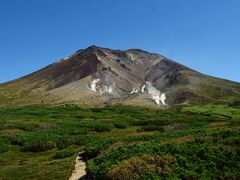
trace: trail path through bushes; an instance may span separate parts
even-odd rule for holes
[[[81,154],[77,156],[75,162],[76,160],[75,168],[72,173],[71,178],[70,176],[69,180],[78,180],[86,175],[86,163],[82,160],[81,153],[78,154]]]

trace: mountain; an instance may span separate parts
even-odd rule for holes
[[[169,106],[179,104],[187,104],[200,103],[208,101],[223,102],[230,101],[240,96],[240,84],[238,83],[209,76],[200,73],[156,53],[151,53],[138,49],[131,49],[124,51],[91,46],[85,49],[80,50],[71,55],[40,70],[24,77],[6,83],[0,84],[0,106],[9,106],[35,104],[51,104],[74,103],[82,105],[98,106],[117,103],[146,106]]]

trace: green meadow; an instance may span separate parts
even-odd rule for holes
[[[240,179],[240,102],[235,102],[230,104],[213,104],[193,106],[179,106],[163,109],[117,105],[100,108],[87,108],[70,105],[52,107],[34,106],[5,109],[0,109],[0,179],[68,179],[71,175],[75,165],[75,159],[79,151],[85,151],[87,158],[87,177],[93,179],[228,179]]]

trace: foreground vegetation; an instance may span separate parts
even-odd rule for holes
[[[200,178],[207,179],[227,178],[236,179],[240,178],[240,102],[235,102],[231,104],[219,105],[187,106],[181,106],[163,110],[157,109],[115,105],[102,108],[82,108],[74,106],[44,107],[39,106],[8,109],[0,109],[0,179],[66,179],[71,175],[77,153],[84,150],[88,156],[87,169],[89,178],[106,179],[184,179]]]

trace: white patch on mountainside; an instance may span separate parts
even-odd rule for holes
[[[146,83],[141,86],[142,87],[131,89],[133,90],[129,93],[132,94],[143,93],[147,93],[151,95],[152,100],[158,105],[166,105],[165,100],[166,102],[166,95],[165,93],[161,93],[159,90],[154,87],[153,86],[151,82],[146,82]],[[90,84],[90,88],[91,90],[100,94],[114,94],[115,84],[114,82],[111,86],[107,85],[103,85],[106,84],[101,80],[98,78],[94,79],[93,80]]]
[[[90,84],[91,91],[92,89],[95,93],[96,91],[96,87],[97,83],[101,80],[98,78],[96,79],[94,79]]]
[[[163,104],[166,105],[165,100],[166,102],[166,94],[164,92],[162,95],[161,93],[160,99]]]
[[[147,82],[140,87],[141,88],[136,88],[131,91],[130,94],[141,93],[147,93],[151,95],[152,99],[156,104],[160,106],[161,105],[166,105],[165,100],[166,102],[166,94],[164,93],[162,93],[154,87],[153,86],[151,82]]]
[[[146,87],[145,83],[141,88],[141,92],[144,93]]]
[[[135,62],[136,60],[135,61],[134,55],[130,54],[127,54],[128,58],[133,61]]]
[[[146,85],[142,87],[143,92],[144,92],[146,88],[147,90],[147,91],[150,95],[151,93],[152,98],[158,106],[159,105],[166,105],[165,100],[166,100],[166,96],[165,93],[162,93],[154,87],[152,85],[150,82],[146,82]]]
[[[139,88],[135,88],[137,89],[133,89],[130,93],[130,94],[134,94],[139,92]]]
[[[111,86],[106,86],[104,85],[100,90],[100,94],[104,94],[107,93],[112,94],[113,92],[113,87]]]
[[[113,90],[115,86],[114,82],[112,86],[102,85],[101,81],[98,77],[97,79],[94,79],[90,84],[90,89],[95,92],[97,92],[101,94],[107,94],[105,93],[112,94],[113,94]],[[97,88],[97,84],[98,86],[98,91]]]
[[[69,59],[71,56],[67,56],[69,57],[66,57],[62,59],[55,62],[54,64],[56,64]]]

